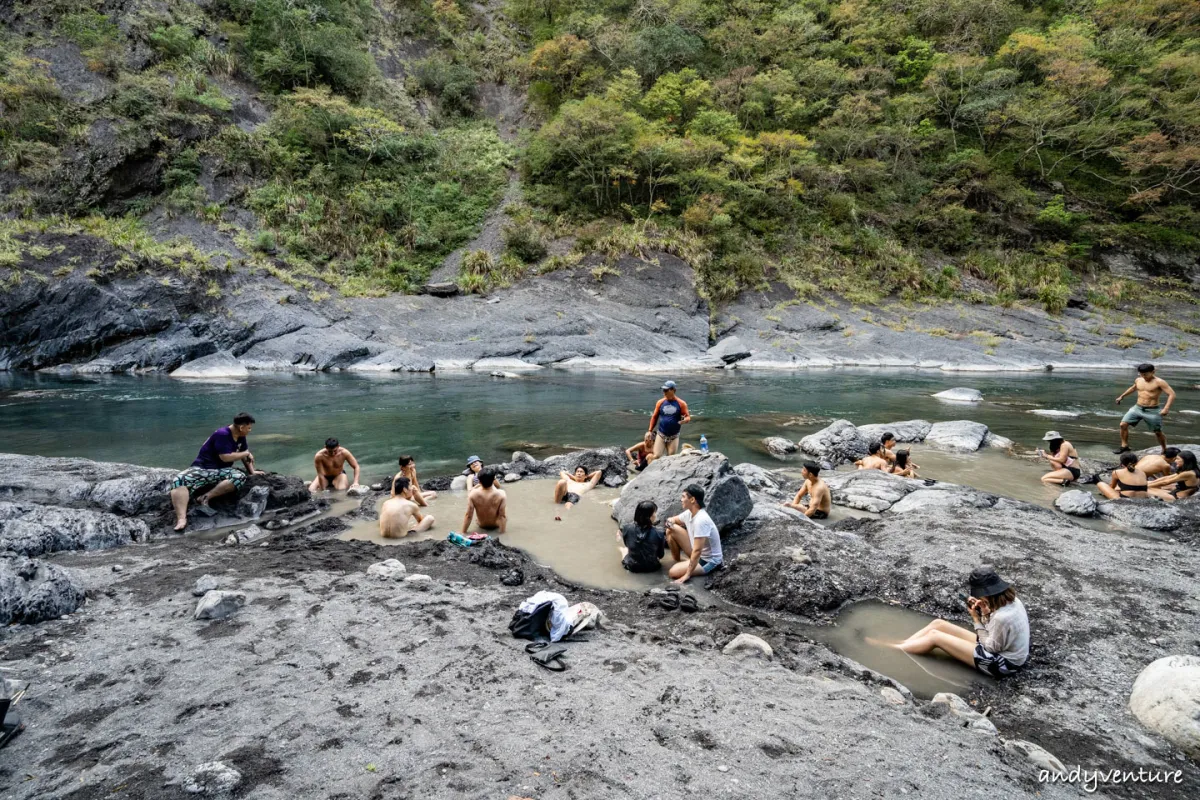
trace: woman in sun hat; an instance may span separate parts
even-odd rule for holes
[[[1030,631],[1026,609],[1010,584],[1001,578],[992,565],[983,565],[972,571],[969,578],[970,596],[966,598],[966,604],[974,625],[974,632],[945,620],[937,619],[895,647],[911,654],[925,654],[938,649],[985,674],[998,678],[1015,673],[1027,664],[1029,655]]]
[[[1042,440],[1048,443],[1047,450],[1038,449],[1038,455],[1050,462],[1054,469],[1042,476],[1041,482],[1065,485],[1080,479],[1081,472],[1078,466],[1078,455],[1073,445],[1069,442],[1057,431],[1048,431]]]

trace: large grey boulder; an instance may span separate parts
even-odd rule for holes
[[[1200,655],[1173,655],[1156,660],[1144,669],[1134,683],[1129,702],[1131,712],[1144,725],[1174,744],[1194,759],[1200,760]]]
[[[41,561],[11,554],[1,554],[0,559],[0,625],[17,624],[31,624],[58,618],[74,612],[84,603],[85,593],[82,584],[74,574],[58,567]]]
[[[572,474],[577,467],[582,466],[589,472],[599,469],[603,472],[602,482],[607,486],[614,487],[624,485],[627,479],[629,468],[629,462],[624,450],[614,447],[580,451],[548,457],[538,465],[530,470],[535,473],[549,477],[556,477],[561,470]],[[510,471],[522,472],[520,469],[503,469],[500,474]],[[521,466],[517,462],[505,466]]]
[[[800,450],[835,467],[843,463],[849,463],[866,456],[868,451],[868,442],[851,422],[840,418],[820,431],[804,437],[799,443]]]
[[[247,378],[249,373],[245,365],[228,353],[220,352],[199,358],[184,364],[170,373],[170,377],[183,379],[204,380],[218,380],[241,379]]]
[[[1102,516],[1130,526],[1156,531],[1173,531],[1184,525],[1185,517],[1173,504],[1167,504],[1151,498],[1125,498],[1117,500],[1108,500],[1098,503],[1097,512]]]
[[[750,490],[771,490],[778,489],[780,481],[766,469],[750,463],[743,463],[735,466],[734,470],[743,480]]]
[[[934,394],[933,397],[945,402],[962,403],[979,403],[983,399],[982,395],[978,390],[960,387],[947,390]]]
[[[198,620],[213,620],[227,618],[236,612],[245,605],[246,595],[240,592],[217,590],[211,590],[200,599],[195,610],[194,618]]]
[[[697,451],[691,451],[677,456],[661,458],[653,462],[622,489],[620,497],[614,505],[613,517],[621,524],[632,522],[636,505],[643,500],[652,500],[657,504],[659,518],[664,519],[682,512],[681,496],[684,488],[691,484],[699,485],[705,492],[707,509],[714,522],[723,533],[740,524],[749,515],[753,505],[750,493],[744,481],[734,470],[727,458],[717,453],[702,454]]]
[[[732,364],[744,359],[748,358],[752,355],[752,351],[742,340],[735,336],[731,336],[722,340],[708,349],[707,355],[719,359],[726,364]]]
[[[965,420],[934,423],[927,434],[925,442],[941,450],[961,452],[975,452],[981,447],[989,432],[987,426],[976,422]]]
[[[830,488],[832,500],[836,504],[876,513],[887,510],[907,495],[924,484],[920,481],[901,477],[877,470],[859,470],[855,472],[835,473],[825,476],[825,480]]]
[[[0,551],[8,551],[30,556],[69,550],[92,550],[105,549],[148,540],[150,533],[148,524],[140,519],[84,509],[48,506],[31,503],[0,502]]]
[[[897,442],[904,443],[920,443],[924,441],[932,426],[929,421],[917,419],[888,423],[863,425],[858,427],[858,431],[868,442],[881,440],[883,433],[890,432],[895,436]]]
[[[1055,506],[1062,512],[1073,516],[1088,517],[1095,515],[1098,504],[1096,499],[1091,493],[1076,489],[1063,492],[1055,501]]]
[[[94,461],[78,458],[57,458],[12,454],[0,454],[0,498],[48,505],[86,508],[124,514],[145,514],[168,510],[166,493],[177,472],[173,470],[147,468],[126,464]]]
[[[946,484],[941,484],[935,487],[920,488],[910,493],[896,503],[889,509],[890,513],[900,514],[937,509],[986,508],[995,506],[999,498],[990,494],[965,487]]]
[[[781,460],[785,460],[787,456],[798,450],[798,445],[790,440],[783,437],[767,437],[762,440],[763,445],[771,456]]]

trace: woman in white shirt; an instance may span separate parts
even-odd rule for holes
[[[1024,606],[1009,583],[1003,580],[989,564],[972,571],[969,580],[971,595],[966,601],[974,626],[974,632],[939,618],[895,647],[912,654],[925,654],[937,648],[958,660],[996,678],[1013,674],[1028,663],[1030,635],[1028,617]]]

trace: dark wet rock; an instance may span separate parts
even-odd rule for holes
[[[839,419],[820,431],[804,437],[799,443],[799,449],[808,455],[813,456],[834,467],[844,463],[852,462],[866,456],[868,452],[868,442],[853,424],[846,420]]]
[[[51,564],[11,553],[0,553],[0,625],[17,624],[32,624],[54,619],[73,612],[83,605],[85,598],[83,586],[75,574]]]
[[[251,520],[258,519],[266,509],[270,500],[271,490],[269,486],[260,484],[253,487],[239,498],[235,512],[238,517]]]
[[[982,395],[978,390],[960,387],[942,391],[932,395],[937,399],[948,402],[965,403],[977,403],[982,401]]]
[[[449,281],[444,282],[433,282],[425,284],[423,288],[424,293],[432,296],[445,298],[457,296],[460,292],[460,288],[456,283]]]
[[[852,508],[878,513],[889,509],[908,494],[925,485],[922,481],[901,477],[877,470],[860,470],[853,472],[827,474],[824,478],[831,491],[831,496],[834,503]]]
[[[31,503],[0,502],[0,551],[8,551],[28,556],[71,550],[95,550],[121,546],[134,542],[146,542],[150,536],[150,529],[144,520],[84,509],[55,507]]]
[[[607,486],[616,487],[625,485],[630,463],[623,449],[614,447],[580,451],[548,457],[535,467],[530,466],[530,471],[543,476],[554,477],[562,470],[570,474],[578,467],[583,466],[589,473],[598,469],[603,471],[602,481]],[[518,467],[524,462],[518,462],[511,465]]]
[[[692,484],[699,485],[705,492],[705,506],[720,531],[726,532],[740,524],[750,513],[753,503],[745,483],[725,457],[716,453],[702,454],[695,450],[683,454],[654,461],[623,488],[620,497],[614,506],[613,516],[621,525],[632,522],[636,505],[643,500],[652,500],[657,504],[659,518],[664,519],[682,512],[681,496],[685,487]]]
[[[762,444],[770,455],[781,460],[785,460],[788,455],[795,452],[799,449],[798,445],[794,442],[783,437],[767,437],[762,440]]]
[[[1055,505],[1060,511],[1073,516],[1090,517],[1096,513],[1098,504],[1096,499],[1091,493],[1076,489],[1063,492],[1055,501]]]
[[[506,586],[518,586],[523,584],[525,579],[523,571],[518,568],[513,568],[507,572],[500,578],[500,582]]]
[[[1097,504],[1097,514],[1124,524],[1148,530],[1165,532],[1177,530],[1185,523],[1184,515],[1175,504],[1168,504],[1153,498],[1126,498],[1117,500],[1105,500]]]
[[[959,452],[975,452],[980,448],[989,432],[986,425],[966,420],[942,422],[933,424],[926,436],[925,443],[938,449]]]
[[[923,443],[932,426],[930,422],[918,419],[878,424],[871,424],[858,426],[858,431],[868,442],[881,441],[882,434],[890,432],[895,438],[898,443]]]
[[[729,336],[708,349],[707,355],[718,359],[725,364],[732,364],[744,359],[748,358],[752,355],[752,351],[742,340],[735,336]]]

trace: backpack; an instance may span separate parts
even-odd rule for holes
[[[548,638],[550,615],[554,605],[552,601],[545,601],[536,606],[532,611],[525,611],[519,610],[515,612],[509,624],[509,630],[515,638],[529,639],[535,641]]]

